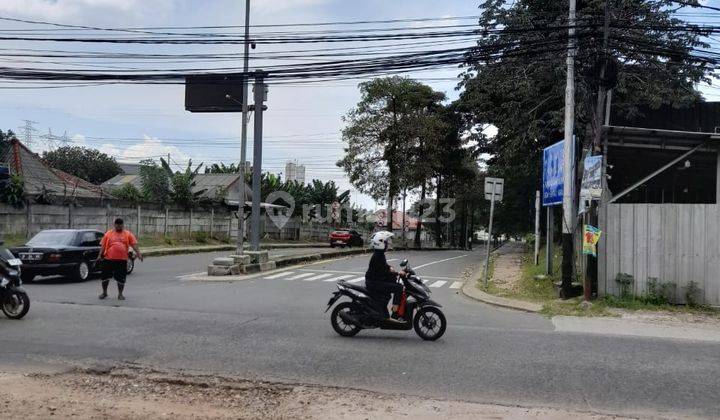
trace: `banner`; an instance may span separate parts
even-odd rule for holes
[[[583,254],[587,255],[591,255],[597,258],[597,244],[600,238],[601,232],[598,228],[590,225],[583,225]]]
[[[598,155],[596,156],[587,156],[584,161],[584,168],[581,186],[580,195],[581,199],[589,200],[598,199],[602,196],[602,156]]]
[[[547,147],[543,151],[542,206],[549,206],[562,204],[563,198],[564,180],[563,176],[564,172],[563,164],[564,160],[563,156],[564,150],[564,140]]]

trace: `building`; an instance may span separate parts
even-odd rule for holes
[[[603,153],[605,174],[598,215],[601,234],[598,246],[598,295],[619,295],[626,293],[637,295],[660,294],[671,302],[684,303],[690,301],[712,305],[720,305],[720,242],[716,241],[720,234],[720,133],[720,103],[699,102],[687,109],[664,107],[657,109],[642,109],[636,117],[612,116],[611,124],[604,126]]]
[[[101,188],[101,187],[50,166],[17,139],[13,138],[9,141],[0,142],[0,164],[9,168],[10,173],[22,176],[24,194],[28,200],[39,202],[63,202],[83,200],[91,202],[100,202],[104,199],[113,198]]]
[[[202,191],[200,199],[225,202],[223,203],[236,206],[240,199],[240,194],[244,185],[245,191],[245,200],[249,199],[252,194],[250,188],[242,182],[240,174],[236,173],[232,174],[204,174],[198,173],[195,178],[195,185],[192,191],[196,193]],[[102,187],[106,192],[110,192],[114,189],[129,183],[139,190],[142,188],[141,179],[139,175],[132,175],[120,174],[103,183]]]
[[[305,166],[297,163],[297,162],[287,162],[285,168],[285,181],[296,182],[301,184],[305,184]]]

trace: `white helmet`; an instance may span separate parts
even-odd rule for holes
[[[391,232],[387,231],[379,231],[374,233],[370,240],[370,244],[372,249],[379,250],[386,250],[390,246],[392,238],[395,235]]]

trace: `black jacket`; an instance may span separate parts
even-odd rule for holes
[[[366,281],[386,282],[393,282],[394,280],[385,256],[385,252],[381,251],[375,250],[370,260],[369,266],[365,276]]]

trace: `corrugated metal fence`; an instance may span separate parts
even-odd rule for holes
[[[615,279],[618,273],[629,273],[635,278],[631,292],[637,296],[648,293],[648,278],[656,278],[658,284],[675,283],[675,302],[685,303],[688,284],[694,281],[700,290],[697,297],[700,302],[713,305],[720,305],[720,206],[713,204],[604,204],[600,212],[600,227],[603,231],[599,247],[598,294],[620,295],[620,288]]]

